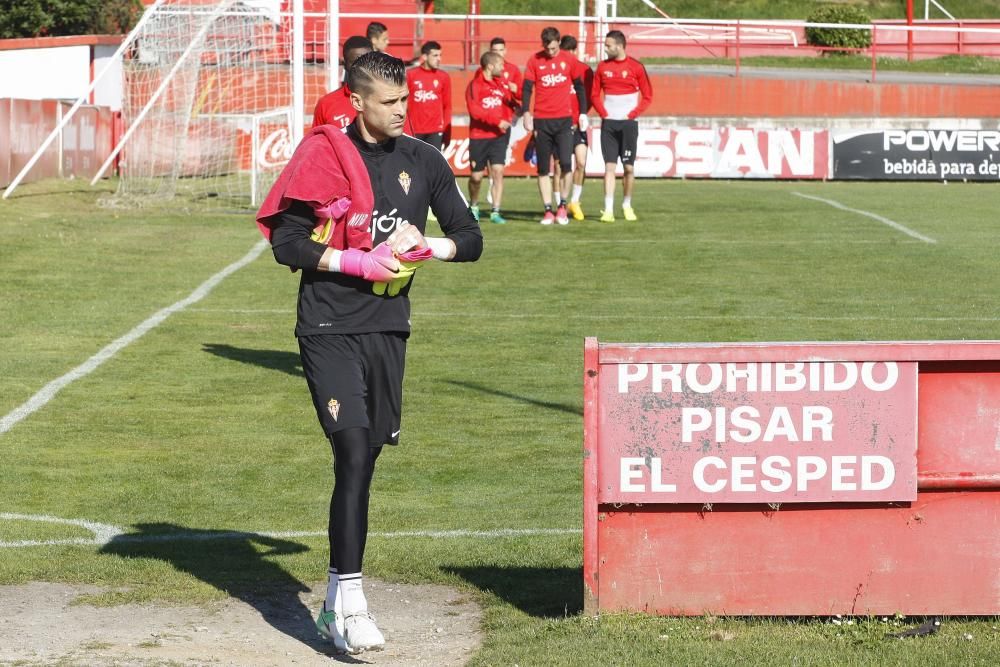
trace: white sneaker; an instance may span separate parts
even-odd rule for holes
[[[346,615],[344,620],[346,644],[350,653],[360,653],[367,650],[380,650],[384,647],[385,639],[383,635],[376,625],[373,616],[367,611],[360,611]]]
[[[338,653],[344,653],[348,652],[348,647],[344,633],[344,620],[341,615],[331,610],[327,609],[324,601],[323,606],[316,620],[316,626],[319,633],[328,639],[332,640]]]

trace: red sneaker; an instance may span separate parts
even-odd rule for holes
[[[555,217],[556,221],[561,225],[567,225],[569,222],[569,218],[566,205],[564,204],[560,204],[557,210]]]

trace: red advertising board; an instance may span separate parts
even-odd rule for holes
[[[669,177],[694,178],[829,179],[829,131],[820,129],[728,126],[692,127],[671,124],[655,119],[646,119],[640,128],[635,165],[635,176],[655,178]],[[512,175],[534,175],[537,169],[524,158],[529,139],[519,123],[513,130],[505,173]],[[468,127],[456,126],[445,154],[456,175],[467,175],[469,167]],[[600,127],[588,130],[589,151],[586,171],[589,176],[604,175],[604,160],[600,150]]]
[[[654,178],[672,177],[699,178],[825,179],[829,177],[829,131],[795,128],[765,128],[720,126],[699,128],[665,124],[656,119],[646,119],[640,128],[635,165],[636,176]],[[260,127],[257,155],[269,157],[267,168],[277,168],[291,156],[287,128],[268,122]],[[508,176],[532,176],[538,172],[526,154],[530,138],[519,122],[512,130],[505,170]],[[450,143],[443,152],[456,176],[468,176],[470,165],[468,125],[454,125]],[[600,148],[600,127],[588,130],[589,150],[586,169],[588,176],[602,176],[605,168]],[[238,165],[249,170],[251,157],[250,131],[237,130]]]
[[[57,125],[57,107],[59,103],[55,100],[35,100],[13,99],[11,103],[10,137],[11,173],[16,175],[27,163],[45,139]],[[53,142],[36,163],[30,172],[31,180],[58,177],[60,168],[58,143]]]
[[[107,107],[89,106],[80,106],[70,121],[62,130],[62,177],[67,178],[72,177],[89,178],[95,175],[112,148],[112,136],[113,114]],[[66,114],[72,106],[66,103],[61,103],[62,114]]]
[[[695,344],[603,344],[587,339],[584,366],[584,602],[588,612],[631,610],[671,615],[999,614],[1000,584],[1000,341],[861,343]]]
[[[0,187],[6,187],[16,175],[11,173],[10,156],[11,139],[10,135],[11,129],[10,124],[11,108],[12,100],[8,98],[0,98]]]

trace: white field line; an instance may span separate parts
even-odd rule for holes
[[[725,321],[734,320],[773,321],[843,321],[850,322],[873,321],[936,322],[999,322],[1000,317],[961,317],[955,316],[897,317],[877,314],[868,316],[808,316],[740,314],[722,315],[657,315],[629,314],[628,319],[639,320]],[[548,318],[571,319],[620,320],[623,316],[619,314],[599,315],[584,313],[512,313],[464,311],[445,312],[423,311],[418,309],[413,312],[413,319],[430,318],[445,318],[463,317],[479,319],[485,319],[498,317],[508,319],[543,319]],[[294,309],[228,309],[192,308],[187,312],[235,314],[269,314],[294,316]]]
[[[727,321],[731,320],[754,321],[786,321],[790,322],[827,321],[862,322],[867,321],[934,322],[999,322],[1000,317],[895,317],[880,315],[860,316],[766,316],[733,314],[729,315],[645,315],[629,313],[625,315],[598,315],[575,313],[524,314],[492,312],[488,313],[464,312],[425,312],[415,311],[411,317],[418,320],[424,317],[445,319],[459,317],[470,317],[478,319],[500,318],[509,319],[540,319],[544,318],[602,320],[621,320],[626,317],[630,320],[697,321]]]
[[[0,541],[0,548],[77,545],[84,546],[104,546],[112,542],[137,544],[179,542],[185,541],[192,542],[263,537],[275,539],[326,537],[328,531],[284,531],[278,532],[256,531],[196,531],[169,533],[154,535],[130,534],[120,527],[79,519],[64,519],[47,515],[32,515],[12,513],[0,513],[0,521],[17,521],[62,524],[81,527],[93,533],[92,538],[78,538],[43,540]],[[438,530],[370,532],[368,537],[385,538],[428,538],[435,539],[458,538],[475,538],[490,539],[518,537],[573,535],[582,533],[581,529],[535,528],[520,529],[468,530]]]
[[[694,244],[725,245],[780,246],[830,245],[832,240],[819,238],[807,239],[762,239],[758,240],[730,238],[707,237],[687,238],[673,237],[672,241]],[[605,239],[565,238],[559,240],[559,245],[599,245],[606,244],[616,246],[630,244],[639,244],[648,245],[656,242],[655,236],[629,239]],[[552,240],[540,238],[533,240],[528,240],[517,238],[508,239],[504,238],[495,239],[490,237],[488,245],[513,245],[521,247],[535,245],[550,245]],[[837,245],[868,245],[883,244],[883,241],[862,239],[836,240]]]
[[[833,200],[823,198],[796,192],[791,192],[795,196],[824,203],[838,209],[864,216],[878,221],[911,237],[930,244],[936,244],[936,240],[912,230],[905,226],[892,220],[880,215],[859,209],[851,208]]]
[[[106,346],[83,363],[62,376],[48,383],[26,402],[9,413],[0,420],[0,435],[4,434],[23,419],[46,405],[60,391],[73,382],[86,376],[113,357],[121,350],[163,322],[172,314],[182,310],[204,298],[223,280],[231,274],[255,260],[268,245],[267,241],[262,239],[241,259],[228,266],[205,281],[187,297],[157,312],[128,332]]]

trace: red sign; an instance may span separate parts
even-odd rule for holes
[[[640,128],[635,164],[635,175],[639,177],[798,179],[824,179],[829,177],[829,132],[825,130],[718,126],[702,128],[661,124],[655,118],[644,121]],[[535,175],[536,167],[523,158],[529,139],[519,122],[513,129],[505,173],[512,175]],[[453,129],[452,142],[445,149],[445,155],[457,176],[469,173],[468,127],[455,125]],[[605,168],[600,148],[600,127],[589,129],[589,147],[586,171],[588,176],[602,176]]]
[[[917,363],[834,361],[781,362],[623,363],[603,369],[599,384],[601,431],[597,454],[599,474],[598,503],[741,503],[910,501],[916,498]]]
[[[823,130],[768,128],[747,128],[724,126],[699,128],[658,124],[655,119],[644,121],[639,133],[634,173],[639,177],[797,179],[829,179],[829,131]],[[512,129],[504,172],[513,176],[533,176],[537,169],[526,154],[529,144],[529,135],[519,121]],[[287,132],[282,133],[277,125],[262,125],[258,155],[269,156],[269,167],[280,167],[291,155]],[[456,176],[468,176],[470,167],[468,125],[454,125],[450,143],[442,151]],[[589,129],[589,147],[586,168],[587,176],[602,176],[606,167],[600,149],[600,127]],[[239,162],[245,169],[249,164],[249,149],[241,149]],[[244,135],[237,144],[245,147],[249,138]]]
[[[710,127],[667,126],[641,129],[635,167],[637,176],[656,177],[720,178],[763,178],[825,179],[829,174],[829,134],[827,130],[736,127],[723,125]],[[588,173],[603,173],[603,165],[593,165],[588,157]],[[589,145],[600,147],[600,141],[597,135]]]

